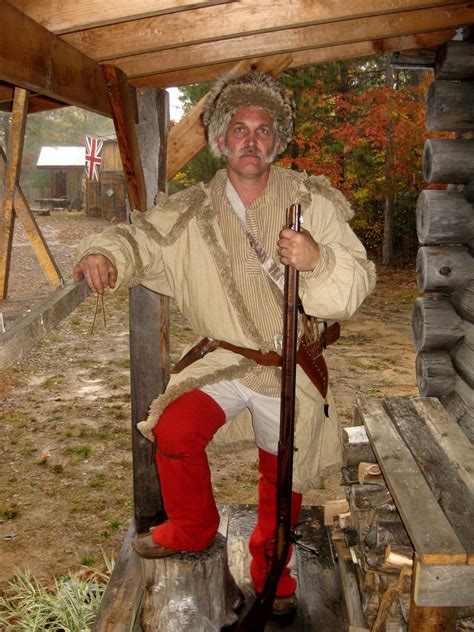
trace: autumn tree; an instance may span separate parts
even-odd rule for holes
[[[353,226],[370,249],[383,251],[385,263],[392,262],[394,253],[411,253],[416,246],[414,210],[417,193],[422,187],[421,158],[426,132],[424,122],[424,97],[426,82],[420,81],[420,73],[398,72],[392,76],[388,74],[385,57],[379,56],[374,58],[344,61],[286,72],[284,80],[293,92],[298,108],[297,126],[290,154],[281,159],[282,164],[312,173],[325,175],[348,196],[357,211]]]

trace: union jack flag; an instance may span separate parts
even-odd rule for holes
[[[86,150],[85,159],[86,163],[85,168],[85,174],[88,179],[93,180],[99,180],[99,166],[102,160],[101,156],[101,152],[104,141],[96,137],[86,135]]]

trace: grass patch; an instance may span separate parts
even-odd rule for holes
[[[46,587],[28,571],[19,572],[9,584],[5,595],[0,596],[0,628],[17,632],[38,632],[46,630],[82,631],[91,629],[101,600],[106,588],[112,565],[106,559],[106,571],[101,571],[91,568],[92,564],[86,564],[82,577],[70,575],[55,580],[52,586]],[[85,558],[89,562],[92,558]]]
[[[0,506],[0,519],[7,520],[12,520],[18,515],[18,511],[16,510],[17,509]]]
[[[57,376],[50,376],[52,377],[48,377],[42,382],[41,387],[44,389],[51,389],[61,383],[61,378]]]
[[[368,395],[371,395],[377,392],[377,389],[373,386],[367,386],[365,387],[360,387],[358,390],[358,392]]]
[[[4,423],[6,424],[19,425],[24,426],[26,421],[26,419],[24,415],[17,413],[9,413],[4,419]]]
[[[80,564],[81,566],[86,567],[92,567],[97,561],[97,559],[92,556],[85,554],[81,559]]]
[[[99,472],[88,484],[88,488],[89,487],[93,489],[100,489],[104,487],[106,481],[106,477],[104,473]]]
[[[73,457],[73,460],[78,461],[85,460],[91,455],[92,449],[89,445],[85,444],[80,444],[68,447],[63,450],[62,453]]]

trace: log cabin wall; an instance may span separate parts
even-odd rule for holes
[[[417,353],[416,360],[417,383],[421,395],[438,397],[456,419],[470,439],[474,441],[474,268],[473,261],[474,225],[474,41],[450,41],[440,50],[435,63],[435,79],[428,93],[426,122],[428,129],[435,131],[453,131],[455,138],[427,140],[422,161],[425,182],[448,184],[446,190],[423,190],[417,202],[417,232],[420,245],[417,258],[416,271],[418,287],[425,294],[415,301],[412,319],[413,337]]]

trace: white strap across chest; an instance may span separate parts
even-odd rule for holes
[[[246,224],[245,213],[246,209],[240,197],[235,189],[229,179],[227,179],[226,188],[226,195],[241,225],[242,229],[247,237],[251,246],[254,250],[259,261],[263,269],[279,288],[283,293],[284,287],[284,274],[272,257],[268,255],[263,247],[249,230]]]

